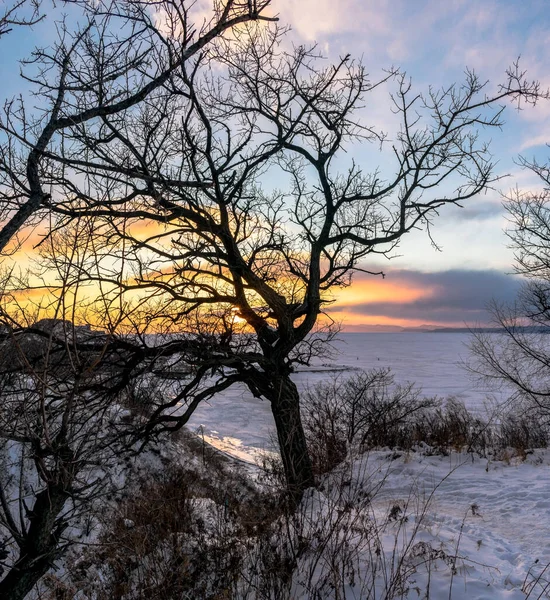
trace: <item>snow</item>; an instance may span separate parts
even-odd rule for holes
[[[301,511],[308,516],[311,538],[320,537],[344,511],[356,510],[358,514],[349,518],[357,532],[362,529],[356,522],[360,515],[376,524],[382,551],[381,563],[373,576],[374,541],[357,535],[349,542],[357,547],[355,585],[345,587],[344,599],[367,598],[367,585],[375,579],[376,598],[385,598],[389,581],[401,569],[405,582],[397,597],[409,600],[421,598],[468,600],[548,598],[550,574],[544,571],[550,561],[550,450],[537,450],[523,458],[505,453],[498,459],[487,459],[473,454],[452,452],[449,456],[433,455],[426,448],[414,452],[376,451],[357,456],[328,476],[304,503]],[[251,462],[258,459],[257,449],[247,447],[238,441],[211,437],[206,440],[230,455],[235,451],[239,459]],[[310,566],[304,561],[295,577],[292,598],[303,600],[312,597],[303,580]],[[313,580],[321,580],[328,575],[318,566]],[[393,523],[388,516],[399,506],[398,516]],[[324,556],[320,564],[329,563],[329,558]],[[333,598],[330,592],[318,598]],[[358,503],[357,497],[369,500]]]
[[[385,483],[375,497],[375,505],[380,512],[390,505],[405,503],[412,489],[419,498],[430,498],[418,537],[435,548],[444,548],[448,554],[459,556],[459,567],[453,581],[452,598],[456,600],[480,600],[486,598],[525,598],[525,592],[534,586],[533,597],[538,598],[542,584],[534,584],[536,577],[550,561],[550,480],[549,476],[550,456],[549,451],[536,451],[524,461],[517,458],[507,461],[492,461],[471,455],[452,453],[450,457],[428,456],[421,453],[405,454],[391,460],[391,467],[386,471],[389,453],[377,452],[371,459],[385,476]],[[432,598],[445,598],[449,597],[450,572],[441,571],[438,577],[431,577]],[[417,583],[421,589],[426,590],[427,576],[421,572],[416,575]]]
[[[295,527],[293,534],[310,540],[311,547],[300,559],[292,579],[290,595],[294,600],[332,600],[387,599],[518,600],[550,598],[550,514],[550,450],[536,450],[520,457],[510,449],[488,458],[465,452],[436,453],[424,444],[413,451],[378,450],[365,454],[353,449],[349,459],[321,479],[319,487],[306,494],[289,528]],[[356,334],[344,336],[337,356],[296,372],[293,378],[301,389],[335,375],[340,376],[355,369],[392,366],[397,382],[416,381],[427,395],[459,397],[471,409],[482,410],[489,393],[470,380],[458,364],[457,357],[466,358],[466,334],[407,334]],[[261,485],[263,474],[260,465],[275,447],[273,425],[268,403],[252,397],[244,388],[236,386],[198,409],[189,428],[203,441],[235,460],[233,468]],[[132,472],[139,482],[175,460],[204,470],[205,477],[213,477],[203,456],[189,454],[175,442],[152,449],[112,472],[114,487],[124,490]],[[208,515],[218,515],[221,506],[208,497],[194,499],[208,526]],[[136,526],[130,515],[122,520],[125,528],[132,529]],[[96,541],[97,529],[83,541],[88,545]],[[493,395],[493,401],[506,399],[505,391]],[[65,572],[61,564],[58,576]]]
[[[255,465],[260,464],[264,457],[270,454],[277,455],[272,451],[251,446],[246,446],[241,439],[229,437],[218,437],[215,432],[211,432],[212,435],[202,434],[198,431],[198,435],[208,444],[212,446],[227,456],[238,460],[244,463]]]
[[[380,535],[384,572],[399,559],[406,574],[406,585],[399,590],[398,597],[468,600],[543,598],[550,597],[550,574],[544,570],[550,562],[550,451],[538,450],[524,457],[514,456],[512,451],[491,459],[465,453],[452,452],[449,456],[433,455],[425,450],[406,453],[379,451],[355,458],[347,466],[354,481],[350,488],[375,490],[368,505],[361,505],[375,523],[381,524]],[[458,363],[467,356],[467,335],[455,334],[356,334],[344,336],[339,345],[340,354],[333,360],[296,373],[294,379],[301,389],[333,374],[335,370],[391,366],[398,381],[417,381],[426,395],[453,396],[463,399],[470,409],[481,410],[487,401],[504,401],[505,391],[496,394],[471,381]],[[242,388],[235,387],[222,397],[199,409],[194,419],[194,428],[198,422],[205,441],[242,461],[257,462],[262,451],[273,446],[272,422],[267,403],[253,398]],[[338,485],[330,486],[332,474],[324,485],[303,502],[309,503],[312,522],[327,527],[327,507],[343,498],[329,499]],[[359,549],[361,569],[355,585],[345,587],[344,598],[362,598],[369,578],[372,574],[365,565],[373,565],[371,547]],[[383,597],[388,574],[375,574],[377,597]],[[309,598],[305,584],[295,581],[293,598]],[[394,523],[388,516],[392,510],[400,512]]]

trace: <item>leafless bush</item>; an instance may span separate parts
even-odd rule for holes
[[[195,571],[202,561],[192,561],[184,540],[198,527],[198,517],[190,491],[190,486],[183,473],[173,471],[158,476],[156,480],[145,484],[134,496],[123,503],[113,517],[109,528],[100,539],[102,549],[97,556],[107,576],[109,593],[99,593],[97,598],[140,598],[146,591],[148,598],[181,598],[193,585],[189,583],[196,577]]]
[[[319,489],[308,492],[299,505],[291,510],[277,503],[279,497],[271,490],[266,492],[252,485],[223,459],[215,477],[203,466],[200,450],[184,441],[186,457],[184,466],[168,465],[166,470],[132,488],[132,493],[103,518],[103,532],[96,546],[68,566],[68,579],[55,581],[56,590],[78,589],[82,598],[98,600],[191,599],[288,600],[292,598],[341,599],[349,597],[349,590],[363,599],[389,599],[408,592],[416,573],[425,569],[452,569],[460,559],[453,548],[436,548],[418,538],[432,497],[421,497],[413,487],[399,503],[383,498],[388,472],[371,463],[368,453],[356,455],[322,478]],[[247,486],[246,493],[235,493]]]
[[[465,406],[463,402],[455,398],[449,398],[443,403],[424,412],[421,419],[417,419],[411,425],[412,432],[410,439],[409,449],[415,444],[426,443],[436,451],[446,453],[450,450],[477,452],[483,454],[496,444],[494,424],[491,419],[484,419],[470,412]]]
[[[196,465],[180,466],[171,463],[164,471],[132,488],[132,494],[104,517],[102,534],[95,549],[87,553],[85,560],[79,559],[70,570],[70,576],[87,597],[99,600],[136,599],[229,598],[246,597],[247,586],[242,576],[251,544],[256,542],[262,549],[266,578],[275,578],[275,570],[284,568],[278,561],[276,547],[269,551],[270,527],[279,512],[274,504],[234,470],[219,466],[217,475]],[[99,576],[91,581],[90,572]]]
[[[348,448],[352,443],[356,443],[363,449],[387,446],[392,447],[407,447],[412,443],[411,434],[411,424],[415,422],[417,416],[425,414],[428,410],[436,406],[436,399],[421,397],[421,391],[412,384],[397,385],[389,368],[358,373],[348,378],[336,378],[327,383],[322,383],[309,390],[306,394],[304,404],[304,418],[310,450],[318,473],[327,472],[344,459]]]
[[[476,452],[481,455],[496,454],[509,447],[522,456],[528,449],[548,447],[550,432],[547,421],[527,411],[523,413],[517,410],[491,415],[479,415],[468,410],[462,401],[452,397],[446,400],[422,397],[420,391],[411,384],[397,386],[389,370],[362,372],[347,379],[337,378],[314,387],[307,392],[304,407],[304,419],[310,451],[318,474],[328,472],[343,461],[352,445],[365,450],[385,447],[410,450],[423,444],[433,452],[447,454],[450,450]]]
[[[504,448],[512,448],[521,453],[537,448],[547,448],[550,440],[550,433],[548,421],[539,415],[535,414],[531,411],[520,411],[515,409],[504,416],[500,425],[500,445]]]

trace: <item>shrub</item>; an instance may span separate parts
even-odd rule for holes
[[[471,452],[475,451],[484,455],[496,442],[491,420],[484,420],[468,411],[463,402],[455,398],[451,398],[432,409],[424,412],[421,419],[417,419],[411,426],[413,432],[410,437],[412,445],[422,443],[427,444],[437,451],[445,453],[452,449],[458,451],[465,449]]]
[[[476,452],[482,455],[495,454],[506,448],[511,448],[522,457],[529,449],[547,447],[550,439],[548,423],[532,411],[510,411],[497,418],[493,416],[482,417],[469,411],[462,401],[452,397],[445,401],[435,398],[424,398],[413,384],[397,385],[389,369],[357,373],[346,379],[338,377],[309,389],[305,395],[303,411],[306,434],[316,473],[320,474],[328,472],[343,461],[352,445],[364,451],[383,447],[410,450],[421,444],[427,444],[433,452],[448,454],[449,450]]]
[[[522,411],[514,410],[504,415],[501,421],[500,428],[500,445],[505,448],[508,447],[523,453],[534,448],[548,448],[549,440],[548,420],[541,418],[541,415],[533,411]]]
[[[380,468],[380,462],[371,463],[368,453],[351,454],[339,467],[322,477],[319,489],[308,491],[299,505],[280,505],[280,490],[257,488],[246,473],[239,473],[237,465],[219,454],[202,451],[201,444],[187,434],[179,434],[183,463],[169,462],[159,471],[142,473],[140,481],[126,486],[130,494],[101,514],[102,532],[95,544],[66,563],[62,573],[53,575],[44,582],[42,599],[72,598],[76,589],[81,600],[161,600],[230,600],[288,600],[292,598],[345,598],[349,589],[364,600],[406,596],[418,571],[453,567],[457,559],[447,547],[434,549],[428,543],[418,539],[432,495],[420,498],[414,488],[402,500],[389,502],[384,492],[388,471]]]
[[[411,425],[428,411],[436,406],[437,399],[421,397],[421,391],[412,384],[400,385],[395,384],[394,377],[389,369],[383,369],[357,373],[348,378],[334,378],[330,382],[319,384],[306,392],[303,405],[304,425],[312,458],[317,474],[328,472],[344,459],[350,445],[355,443],[365,450],[378,447],[406,447],[413,443],[414,429]]]

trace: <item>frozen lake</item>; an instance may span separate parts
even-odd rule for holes
[[[425,396],[449,397],[453,396],[463,400],[470,409],[481,409],[489,396],[495,394],[479,385],[460,364],[468,360],[468,343],[470,336],[466,333],[407,333],[342,333],[333,345],[336,351],[333,358],[317,360],[312,369],[303,369],[293,375],[293,379],[301,389],[336,375],[335,370],[342,370],[340,377],[356,369],[391,368],[397,383],[414,382],[421,387]],[[205,433],[220,437],[234,438],[249,446],[270,447],[273,425],[269,404],[252,396],[244,387],[235,386],[196,411],[189,424],[190,429],[204,428]],[[496,400],[505,399],[497,395]]]
[[[337,352],[332,361],[317,360],[335,368],[368,369],[390,367],[398,383],[415,382],[427,396],[455,396],[461,398],[470,405],[477,405],[484,395],[477,390],[477,386],[460,364],[468,359],[468,351],[467,344],[470,338],[469,334],[462,333],[354,333],[340,334],[338,341],[333,344]],[[299,372],[294,378],[297,383],[309,383],[329,377],[332,373]]]

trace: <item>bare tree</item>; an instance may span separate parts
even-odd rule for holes
[[[76,289],[67,269],[87,249],[85,236],[62,247],[56,242],[68,229],[56,235],[51,231],[47,243],[54,244],[47,258],[55,273],[56,301],[51,307],[54,319],[37,321],[20,309],[14,312],[12,291],[20,286],[9,271],[5,274],[1,298],[3,309],[0,351],[0,374],[2,401],[0,412],[0,452],[2,463],[0,479],[0,597],[22,599],[74,540],[74,525],[89,514],[91,504],[106,490],[109,466],[133,451],[121,402],[132,405],[141,384],[140,374],[151,371],[162,353],[107,335],[95,335],[72,324],[78,319],[67,299]],[[38,113],[28,109],[21,98],[5,103],[0,152],[0,212],[3,222],[0,237],[2,250],[25,226],[37,223],[48,213],[55,194],[54,183],[63,171],[48,155],[47,150],[63,156],[64,129],[132,109],[156,90],[163,87],[173,71],[219,36],[240,22],[258,18],[268,2],[217,2],[213,15],[194,25],[185,3],[128,1],[91,3],[74,1],[83,8],[87,23],[77,32],[62,24],[60,43],[51,50],[37,50],[29,63],[30,81],[48,81],[43,69],[49,60],[58,73],[55,85],[41,89],[47,102]],[[17,2],[0,17],[0,36],[16,25],[32,25],[40,19],[37,2]],[[82,62],[89,54],[100,57],[94,64]],[[64,247],[63,261],[55,258]]]
[[[23,26],[31,26],[37,23],[43,19],[44,15],[40,13],[40,0],[18,0],[5,8],[0,16],[0,37],[10,32],[14,27]]]
[[[95,468],[130,450],[137,436],[146,442],[153,433],[183,427],[199,404],[236,383],[245,383],[254,395],[270,401],[289,490],[295,501],[314,480],[301,420],[299,392],[291,378],[293,367],[322,352],[335,327],[319,332],[319,318],[331,301],[331,289],[348,284],[370,254],[390,255],[406,232],[430,227],[440,208],[472,199],[495,181],[491,156],[479,130],[501,126],[504,100],[533,102],[546,95],[513,66],[504,85],[493,92],[470,71],[462,84],[417,95],[406,77],[395,70],[373,83],[361,63],[346,57],[324,69],[314,47],[284,51],[284,31],[266,23],[266,2],[220,1],[201,25],[185,2],[133,0],[89,2],[74,0],[87,18],[79,30],[60,25],[60,39],[52,49],[36,50],[25,73],[45,103],[39,112],[23,99],[6,102],[0,125],[0,218],[0,249],[4,251],[22,229],[49,216],[42,243],[44,287],[55,293],[56,321],[21,324],[7,305],[4,315],[0,437],[5,467],[0,484],[0,525],[8,553],[0,595],[22,599],[70,541],[66,530],[100,491],[103,482],[92,478]],[[148,400],[147,411],[127,428],[113,413],[135,384],[151,376],[162,380],[180,369],[181,380]],[[390,102],[402,125],[392,141],[364,121],[363,108],[370,93],[383,83],[396,86]],[[357,144],[380,148],[384,168],[365,169],[349,157]],[[101,336],[86,335],[74,324],[87,319],[104,329]],[[1,300],[9,306],[9,288],[18,287],[9,276]],[[4,21],[4,32],[15,19],[12,11]]]
[[[102,0],[92,3],[87,0],[67,0],[66,3],[81,6],[86,23],[79,30],[62,22],[60,26],[60,39],[52,49],[36,49],[30,61],[28,79],[39,87],[40,109],[38,115],[19,98],[5,102],[0,128],[4,134],[0,148],[0,218],[3,222],[0,232],[0,252],[26,226],[39,222],[47,212],[58,171],[48,158],[48,152],[64,153],[64,145],[74,129],[99,122],[105,118],[124,118],[127,112],[164,88],[174,72],[178,72],[189,58],[200,52],[217,37],[239,24],[251,20],[266,19],[261,15],[270,0],[239,1],[235,0],[215,1],[212,15],[207,15],[202,22],[194,23],[193,4],[174,0]],[[16,9],[22,6],[22,1],[7,11],[3,21],[5,30],[16,21]],[[51,79],[52,69],[56,75]]]
[[[495,325],[503,330],[501,335],[492,335],[479,331],[475,332],[470,346],[476,359],[471,366],[473,371],[494,382],[505,385],[512,390],[513,400],[530,408],[536,407],[546,419],[550,411],[550,353],[548,349],[548,334],[550,330],[550,165],[520,158],[520,164],[538,176],[543,188],[539,192],[514,190],[505,197],[504,205],[508,213],[510,226],[506,232],[515,256],[515,272],[525,278],[523,286],[514,305],[505,305],[494,301],[490,307]]]
[[[117,490],[110,481],[113,466],[132,453],[125,408],[130,388],[124,384],[122,373],[127,367],[127,360],[121,360],[123,351],[119,346],[116,351],[109,336],[71,325],[71,321],[59,318],[39,320],[30,326],[19,327],[12,321],[4,325],[0,353],[0,391],[2,399],[0,415],[0,544],[3,550],[0,572],[0,597],[12,600],[23,599],[60,557],[86,533],[86,523],[93,522],[92,509],[109,491],[112,495]]]
[[[49,208],[60,215],[59,228],[76,217],[94,218],[95,246],[88,265],[81,268],[75,279],[100,282],[113,301],[133,297],[150,324],[172,323],[199,338],[209,333],[212,351],[187,355],[197,372],[177,397],[157,407],[149,427],[181,428],[200,400],[240,380],[271,404],[289,488],[297,494],[314,482],[301,423],[298,391],[290,376],[295,362],[307,362],[320,340],[309,337],[334,287],[346,285],[364,257],[372,253],[389,254],[405,233],[429,224],[441,206],[469,200],[495,181],[488,146],[478,139],[479,128],[501,126],[502,100],[521,97],[531,103],[541,95],[537,85],[526,82],[516,67],[508,73],[508,81],[492,97],[474,73],[468,73],[464,84],[424,95],[413,94],[408,78],[392,71],[382,81],[397,78],[397,90],[391,101],[403,124],[392,145],[395,175],[387,180],[376,169],[369,174],[353,161],[343,168],[336,163],[353,144],[381,144],[384,135],[360,121],[360,110],[367,94],[381,83],[371,83],[363,66],[346,56],[338,64],[320,69],[315,50],[301,47],[289,53],[280,51],[281,29],[252,26],[239,30],[174,70],[164,84],[133,112],[102,115],[100,120],[77,122],[65,132],[63,147],[41,152],[57,169],[54,183],[60,190]],[[264,183],[269,176],[285,183],[285,192]],[[171,411],[184,399],[188,403],[185,411]],[[215,381],[204,378],[217,372]]]
[[[42,263],[57,274],[52,304],[34,309],[21,296],[21,286],[9,272],[4,276],[0,317],[0,575],[0,597],[12,600],[22,599],[70,548],[82,542],[93,529],[96,512],[105,508],[106,495],[115,500],[120,490],[113,476],[118,472],[128,473],[127,460],[143,450],[144,444],[134,435],[155,408],[156,396],[168,396],[171,384],[163,375],[166,358],[173,364],[171,344],[145,348],[136,337],[118,336],[74,323],[84,320],[85,307],[69,298],[78,291],[72,281],[73,265],[81,264],[90,249],[91,231],[88,223],[78,223],[51,236],[42,247]]]
[[[54,51],[37,53],[35,82],[40,93],[50,99],[50,110],[37,120],[28,118],[24,104],[7,106],[2,128],[8,140],[1,165],[11,184],[4,205],[17,208],[3,230],[6,241],[31,214],[44,210],[56,216],[52,230],[62,229],[78,218],[94,223],[89,254],[71,269],[73,285],[94,284],[99,288],[96,320],[112,330],[113,321],[139,334],[146,355],[153,347],[143,331],[178,331],[181,335],[170,339],[163,354],[183,357],[193,371],[172,399],[160,399],[143,433],[182,427],[200,402],[237,382],[244,382],[255,396],[268,399],[272,409],[289,489],[296,499],[314,480],[301,422],[299,393],[290,376],[296,363],[305,363],[324,346],[322,336],[312,336],[335,287],[346,286],[369,254],[389,255],[408,231],[429,226],[440,208],[472,199],[495,181],[491,156],[479,130],[501,126],[505,99],[534,102],[543,95],[537,84],[526,81],[516,64],[507,74],[507,82],[491,94],[487,84],[468,71],[464,83],[423,95],[414,92],[407,77],[393,70],[376,83],[370,80],[363,65],[347,57],[323,69],[315,48],[282,49],[284,30],[255,21],[265,5],[223,4],[214,24],[196,39],[173,3],[163,2],[170,35],[164,34],[138,1],[123,3],[121,33],[113,34],[113,12],[108,10],[109,28],[104,28],[104,5],[85,28],[70,37],[66,31]],[[395,82],[396,90],[389,100],[402,123],[386,155],[383,134],[362,120],[362,107],[377,85]],[[382,146],[382,159],[394,169],[365,169],[348,157],[355,145]],[[220,35],[232,25],[231,36]]]

